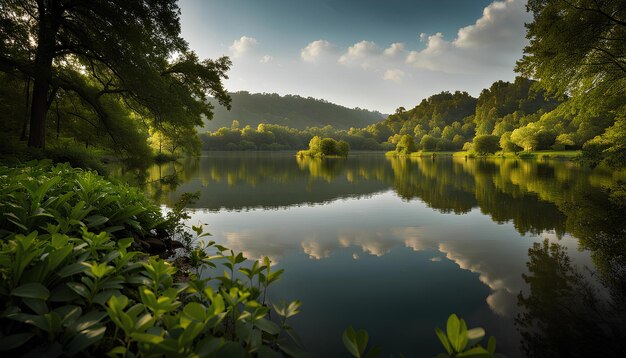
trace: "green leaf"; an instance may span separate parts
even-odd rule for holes
[[[444,332],[440,329],[436,327],[435,331],[440,341],[444,347],[448,355],[452,355],[453,351],[452,352],[452,347],[447,337]]]
[[[84,219],[84,220],[87,224],[87,226],[91,228],[92,227],[99,226],[109,221],[109,218],[105,217],[101,215],[93,215]]]
[[[7,336],[0,338],[0,351],[6,351],[14,349],[19,347],[26,343],[26,342],[35,335],[29,332],[27,333],[20,333]]]
[[[103,311],[99,311],[95,310],[97,311],[92,311],[80,317],[73,322],[72,326],[67,329],[71,332],[79,332],[90,328],[99,323],[107,314]]]
[[[456,357],[462,357],[481,358],[491,358],[492,356],[489,352],[482,347],[478,346],[458,354]]]
[[[275,323],[265,318],[262,318],[254,322],[254,325],[263,331],[272,335],[276,335],[280,333],[280,327]]]
[[[484,337],[485,336],[485,332],[483,328],[478,327],[468,330],[467,331],[467,337],[468,341],[467,345],[471,347],[475,345],[481,341]]]
[[[28,283],[18,287],[11,291],[11,295],[14,296],[26,298],[30,298],[43,300],[47,300],[50,295],[50,291],[46,287],[39,283]]]
[[[490,354],[495,354],[496,346],[496,341],[495,337],[491,336],[488,341],[488,344],[487,349]]]
[[[282,358],[283,356],[279,353],[266,346],[260,346],[257,350],[257,354],[259,358]]]
[[[222,347],[217,353],[216,357],[221,358],[242,358],[246,356],[246,353],[244,349],[240,344],[233,342],[228,342],[222,346]]]
[[[60,277],[65,278],[85,271],[89,268],[82,263],[83,262],[79,262],[64,267],[57,271],[57,273]]]
[[[68,347],[69,349],[68,354],[72,356],[83,350],[88,347],[100,341],[103,337],[106,330],[106,326],[101,326],[84,330],[75,335]]]
[[[32,310],[37,314],[41,315],[47,313],[48,313],[49,309],[47,305],[45,300],[32,298],[23,298],[23,302]]]
[[[279,341],[278,344],[279,348],[288,355],[295,358],[308,358],[312,356],[311,354],[303,350],[292,342],[287,340],[288,341]]]
[[[131,337],[141,343],[145,343],[158,345],[164,341],[164,337],[147,333],[133,333],[132,332]]]
[[[86,298],[90,296],[90,292],[84,284],[73,282],[68,282],[67,285],[69,287],[75,292],[81,296]]]
[[[359,358],[363,357],[363,353],[367,345],[368,337],[367,332],[364,330],[355,331],[353,327],[349,326],[344,332],[342,336],[342,340],[345,347],[354,357]]]
[[[201,357],[206,357],[210,356],[215,352],[222,346],[224,342],[223,338],[209,337],[200,341],[196,347],[196,353]]]

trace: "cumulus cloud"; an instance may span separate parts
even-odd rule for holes
[[[418,68],[451,73],[481,73],[493,71],[494,67],[509,69],[513,67],[516,59],[520,57],[522,48],[526,45],[524,22],[529,21],[531,15],[526,12],[524,0],[505,0],[493,2],[484,9],[483,14],[474,24],[459,29],[456,38],[450,41],[445,39],[442,33],[435,33],[434,35],[420,34],[420,40],[426,44],[425,48],[420,51],[411,51],[406,58],[406,62]]]
[[[393,57],[403,54],[405,51],[405,47],[404,43],[392,43],[389,47],[384,50],[384,55],[388,56]]]
[[[397,69],[389,69],[387,70],[386,70],[383,76],[383,79],[395,82],[396,83],[401,83],[405,75],[405,72],[401,70]]]
[[[254,37],[243,36],[239,39],[234,41],[232,45],[229,48],[230,51],[233,57],[238,58],[249,52],[258,46],[258,42]]]
[[[273,59],[273,57],[269,55],[264,55],[260,60],[259,62],[262,64],[265,64],[271,62]]]
[[[337,47],[333,44],[325,40],[317,40],[310,43],[305,47],[301,51],[301,57],[303,61],[312,63],[329,57],[334,55],[337,51]]]
[[[380,55],[380,49],[374,42],[365,40],[354,44],[348,48],[347,52],[342,55],[339,59],[339,63],[346,65],[354,63],[358,63],[364,68],[369,66],[369,60],[376,56]]]

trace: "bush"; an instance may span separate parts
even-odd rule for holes
[[[420,142],[420,146],[422,150],[427,151],[432,151],[436,150],[439,140],[436,138],[430,135],[426,134],[422,138]]]
[[[342,140],[338,142],[331,138],[322,138],[318,136],[314,136],[311,140],[309,144],[309,150],[302,150],[296,153],[298,157],[308,156],[313,157],[336,156],[340,156],[347,157],[349,153],[350,147],[349,143]]]
[[[408,134],[404,134],[398,142],[396,146],[396,152],[400,155],[408,155],[416,151],[417,149],[414,140],[412,136]]]
[[[0,168],[0,204],[2,231],[0,235],[0,297],[3,314],[0,318],[0,351],[7,356],[41,355],[50,356],[209,356],[214,355],[231,356],[268,355],[280,351],[294,356],[302,349],[282,333],[292,331],[285,319],[298,313],[300,302],[277,305],[265,304],[267,288],[281,276],[283,270],[273,271],[269,259],[247,264],[243,256],[212,242],[182,248],[183,252],[173,263],[132,250],[143,247],[137,242],[161,227],[170,236],[191,237],[184,230],[180,219],[189,218],[180,202],[166,218],[136,189],[110,183],[93,173],[49,163],[30,163],[33,167],[12,169]],[[204,276],[202,271],[217,269],[218,265],[226,267],[227,273]],[[200,227],[192,227],[199,239],[206,236]],[[270,319],[270,310],[279,318],[277,322]],[[236,272],[246,278],[246,283],[234,276]]]
[[[348,156],[350,149],[350,145],[345,141],[341,140],[337,142],[336,147],[336,155],[346,157]]]
[[[481,155],[489,154],[493,154],[500,150],[499,142],[500,140],[499,136],[489,135],[479,135],[474,138],[472,147],[475,152]]]

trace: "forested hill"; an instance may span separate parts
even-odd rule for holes
[[[387,116],[376,111],[370,111],[358,108],[352,109],[328,102],[323,100],[292,95],[281,96],[277,94],[257,93],[253,94],[243,91],[230,94],[232,99],[232,107],[231,111],[220,105],[214,99],[210,99],[215,108],[213,119],[206,122],[205,129],[210,130],[215,130],[221,127],[231,127],[233,120],[237,120],[240,127],[250,126],[257,127],[259,123],[277,124],[293,128],[302,129],[309,127],[321,127],[329,125],[337,129],[348,129],[352,127],[361,128],[380,121]]]

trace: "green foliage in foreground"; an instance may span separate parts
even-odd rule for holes
[[[338,156],[343,157],[347,157],[349,153],[350,147],[348,143],[342,140],[338,141],[331,138],[323,138],[323,139],[318,136],[314,136],[309,143],[309,149],[300,151],[297,154],[298,157],[303,157],[307,156],[312,157]]]
[[[30,355],[61,356],[83,355],[140,356],[274,356],[281,351],[289,355],[301,355],[302,350],[285,319],[298,313],[300,302],[271,306],[265,303],[265,294],[269,286],[279,278],[283,270],[272,271],[269,259],[247,265],[244,257],[212,242],[196,247],[184,247],[182,255],[172,263],[132,249],[143,247],[142,240],[159,228],[172,236],[182,228],[181,220],[188,218],[179,204],[166,218],[135,189],[109,183],[94,173],[73,169],[65,165],[54,166],[44,163],[33,168],[1,169],[1,190],[2,232],[0,236],[0,349],[3,355],[16,356]],[[218,265],[229,269],[222,275],[216,274]],[[200,239],[206,236],[199,227],[193,227]],[[235,277],[235,273],[246,277],[246,283]],[[269,320],[270,311],[274,311],[276,320]],[[190,238],[190,233],[180,233],[183,238]]]
[[[503,357],[503,355],[496,353],[496,341],[493,336],[488,339],[487,349],[480,345],[485,336],[485,330],[479,327],[468,329],[465,321],[453,314],[448,317],[447,323],[446,332],[436,327],[435,332],[446,352],[438,354],[435,358],[458,357],[486,358],[497,357]],[[344,346],[353,357],[360,358],[369,358],[378,357],[381,351],[380,347],[375,346],[367,350],[369,337],[367,331],[363,330],[356,331],[352,326],[344,331],[342,338]]]

